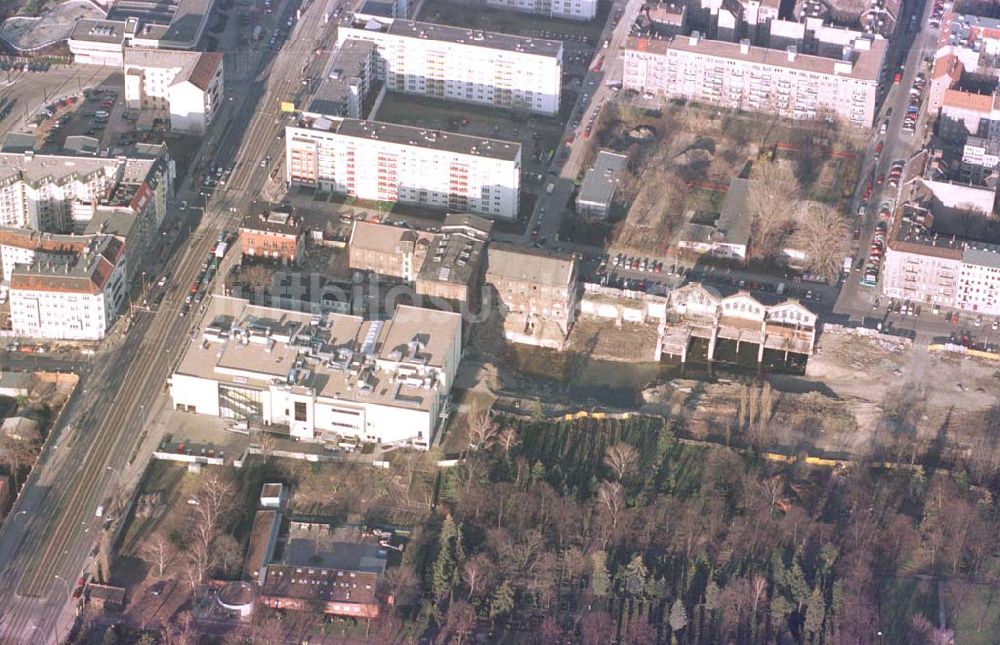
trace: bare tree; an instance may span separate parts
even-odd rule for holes
[[[497,440],[503,449],[505,454],[509,455],[510,451],[520,442],[516,432],[513,428],[507,427],[499,433]]]
[[[796,224],[796,231],[792,240],[796,249],[804,252],[806,265],[810,272],[817,274],[828,280],[836,278],[842,268],[844,259],[849,250],[848,226],[843,216],[834,208],[828,205],[811,202],[802,209]]]
[[[157,577],[163,578],[166,568],[174,556],[174,548],[170,541],[164,536],[162,532],[155,532],[145,544],[143,551],[147,558],[157,570]]]
[[[479,449],[487,448],[496,440],[499,430],[491,415],[487,410],[470,419],[468,430],[469,436],[470,448]]]
[[[799,197],[799,188],[793,172],[789,166],[778,161],[767,162],[762,160],[754,164],[750,177],[751,181],[747,191],[746,204],[747,211],[752,218],[752,256],[763,257],[774,255],[777,251],[777,244],[780,240],[780,232],[790,219],[790,214],[796,210]]]
[[[625,477],[631,470],[638,458],[638,453],[632,446],[626,443],[621,442],[611,445],[606,449],[604,462],[614,473],[618,481],[624,481]]]
[[[608,530],[603,542],[602,548],[606,549],[609,542],[617,532],[622,513],[625,507],[624,491],[620,482],[601,482],[597,495],[597,503],[608,523]]]

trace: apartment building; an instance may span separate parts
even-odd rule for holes
[[[51,232],[69,232],[78,226],[82,227],[93,214],[96,205],[103,204],[121,205],[152,218],[158,227],[166,210],[166,202],[172,195],[175,170],[165,145],[147,146],[139,146],[133,157],[87,157],[40,154],[29,151],[22,153],[0,152],[0,226],[15,227]]]
[[[292,438],[333,444],[344,438],[427,449],[446,414],[448,399],[462,353],[460,315],[400,305],[388,321],[365,321],[359,317],[336,314],[321,316],[251,305],[247,300],[216,296],[207,300],[204,329],[198,342],[189,345],[168,383],[176,409],[286,428]]]
[[[338,24],[338,47],[350,39],[372,41],[377,47],[376,78],[384,82],[387,90],[437,98],[551,115],[558,114],[560,101],[563,46],[561,41],[547,40],[398,19],[390,19],[361,14],[346,13]]]
[[[302,259],[305,249],[305,231],[302,220],[289,209],[265,207],[256,212],[247,214],[243,219],[239,231],[239,238],[243,256],[268,258],[287,264],[297,265]]]
[[[913,204],[905,204],[900,210],[887,246],[882,275],[882,293],[886,296],[922,303],[935,304],[988,315],[1000,315],[1000,246],[965,240],[953,235],[938,234],[933,229],[933,215],[925,209]]]
[[[25,229],[2,227],[0,231],[0,265],[4,284],[9,285],[14,269],[19,265],[24,265],[60,263],[60,258],[78,255],[90,239],[86,236],[43,233]]]
[[[501,219],[516,219],[519,205],[521,148],[518,143],[385,123],[344,118],[313,117],[308,115],[297,124],[286,128],[286,175],[291,185],[302,185],[372,201],[409,203],[454,212],[470,212]]]
[[[191,134],[203,134],[217,115],[223,101],[223,58],[222,53],[173,51],[127,47],[124,52],[124,96],[127,109],[141,115],[167,121],[173,131]]]
[[[935,58],[939,58],[951,55],[957,57],[967,72],[976,72],[997,76],[997,61],[1000,54],[1000,19],[974,15],[949,12],[942,17]]]
[[[624,87],[643,92],[659,93],[667,97],[700,101],[734,109],[766,112],[794,119],[810,119],[834,117],[859,127],[871,127],[875,116],[878,83],[887,44],[884,40],[858,39],[837,58],[800,54],[794,46],[782,51],[752,46],[747,39],[737,43],[705,40],[696,32],[690,36],[665,38],[629,37],[624,52]]]
[[[112,325],[127,296],[124,243],[114,236],[95,236],[87,241],[77,253],[45,253],[41,261],[36,260],[33,264],[15,264],[9,281],[10,317],[13,333],[20,337],[74,340],[101,340]]]
[[[963,147],[962,166],[963,174],[967,180],[976,184],[980,184],[1000,167],[1000,140],[969,136]]]
[[[596,17],[598,4],[597,0],[486,0],[486,5],[491,7],[563,19],[590,21]]]
[[[505,336],[511,342],[562,349],[575,317],[578,298],[577,287],[578,269],[574,255],[521,247],[508,244],[494,243],[488,248],[485,281],[496,293],[499,309],[504,321]]]
[[[365,116],[364,105],[375,79],[376,55],[376,44],[367,40],[346,39],[339,46],[325,68],[320,86],[306,111],[322,116],[335,116],[353,118],[361,118]]]
[[[964,67],[959,59],[951,53],[936,59],[929,79],[927,95],[927,110],[929,114],[936,115],[944,103],[945,92],[951,89],[958,84],[964,71]]]
[[[964,310],[994,316],[1000,315],[1000,246],[978,243],[970,243],[963,249],[956,299],[956,306]]]
[[[963,143],[969,136],[988,137],[996,122],[1000,125],[1000,106],[994,94],[982,94],[954,89],[948,89],[944,91],[940,110],[939,123],[940,136],[946,140]]]

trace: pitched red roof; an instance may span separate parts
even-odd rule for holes
[[[219,66],[222,65],[223,55],[217,52],[203,52],[194,67],[188,79],[190,82],[203,91],[207,90],[209,84],[214,77]]]

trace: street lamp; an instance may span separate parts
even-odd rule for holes
[[[58,574],[54,574],[54,579],[58,580],[64,584],[66,588],[66,594],[68,597],[71,593],[70,583],[66,580]]]

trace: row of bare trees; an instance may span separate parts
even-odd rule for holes
[[[833,206],[804,199],[799,183],[790,165],[779,160],[773,161],[761,160],[754,164],[746,197],[746,208],[752,219],[750,256],[761,260],[780,256],[786,244],[804,254],[805,265],[808,270],[827,279],[834,279],[841,269],[843,260],[849,249],[849,233],[846,220]]]

